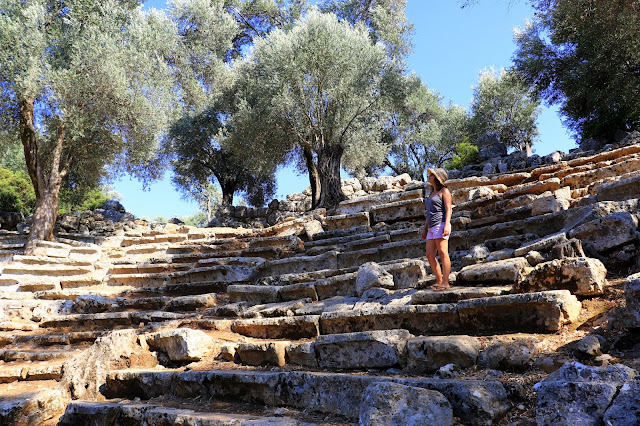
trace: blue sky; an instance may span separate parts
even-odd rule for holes
[[[492,67],[497,70],[511,65],[515,47],[513,40],[513,28],[524,26],[526,19],[533,17],[533,11],[526,0],[513,2],[509,0],[481,0],[471,8],[461,9],[457,0],[408,0],[406,15],[414,25],[413,52],[408,61],[408,67],[416,72],[429,88],[440,93],[446,102],[451,102],[468,108],[471,100],[473,87],[481,70]],[[179,217],[195,213],[199,209],[195,203],[183,200],[170,183],[169,172],[162,181],[149,186],[149,190],[143,191],[141,184],[126,177],[113,183],[114,189],[122,195],[122,203],[126,209],[138,217]],[[556,109],[545,107],[538,121],[540,138],[534,145],[534,153],[545,155],[557,150],[566,151],[577,146],[561,123]],[[298,175],[292,168],[284,168],[277,174],[278,182],[277,198],[281,199],[290,193],[301,192],[308,184],[307,175]],[[148,0],[144,8],[165,8],[165,0]]]

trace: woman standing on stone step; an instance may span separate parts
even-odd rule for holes
[[[449,288],[449,276],[451,268],[451,264],[448,251],[448,241],[451,230],[452,200],[451,193],[445,184],[448,177],[447,171],[441,168],[428,169],[428,182],[431,186],[431,192],[425,199],[426,220],[422,232],[421,238],[426,241],[426,256],[436,279],[436,283],[429,288],[435,291],[441,291]],[[436,257],[436,252],[440,255],[441,266]]]

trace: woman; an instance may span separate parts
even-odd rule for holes
[[[428,169],[428,182],[432,188],[431,193],[425,199],[426,220],[421,236],[423,240],[426,239],[426,253],[431,269],[435,275],[436,281],[430,288],[435,291],[442,291],[450,288],[449,283],[449,276],[451,268],[451,264],[448,252],[448,241],[451,230],[452,198],[451,193],[445,185],[448,176],[447,171],[441,168],[435,169]],[[442,265],[442,269],[436,257],[436,252],[439,253]]]

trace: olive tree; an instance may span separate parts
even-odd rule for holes
[[[432,167],[444,167],[445,163],[452,158],[458,145],[467,139],[466,135],[468,122],[468,116],[465,109],[456,105],[443,105],[442,96],[430,90],[417,76],[413,75],[406,78],[406,96],[402,97],[390,122],[387,135],[391,145],[391,149],[387,158],[386,165],[397,174],[408,173],[415,179],[424,179],[427,168]]]
[[[137,1],[39,0],[24,2],[0,0],[0,125],[4,131],[13,132],[22,142],[28,173],[36,195],[36,203],[33,224],[25,249],[27,253],[32,251],[37,240],[53,238],[52,231],[57,217],[60,188],[64,178],[72,172],[86,180],[98,181],[107,171],[118,172],[126,171],[144,178],[154,177],[156,170],[148,161],[156,151],[158,136],[164,129],[169,118],[173,95],[171,75],[162,51],[175,46],[175,32],[172,25],[159,13],[143,14]]]
[[[470,108],[470,136],[474,142],[483,137],[491,134],[496,135],[506,146],[530,152],[538,133],[536,121],[540,111],[540,102],[527,85],[520,79],[518,74],[501,69],[497,74],[493,69],[480,71],[478,82],[473,91],[473,97]]]
[[[233,146],[235,150],[249,156],[255,168],[269,168],[275,163],[282,164],[296,155],[302,156],[307,167],[315,206],[333,207],[345,198],[341,188],[340,171],[343,155],[355,151],[386,154],[387,147],[382,145],[379,135],[387,113],[385,80],[391,67],[382,45],[371,41],[367,28],[361,24],[354,26],[344,21],[339,21],[335,15],[312,11],[289,31],[276,29],[264,38],[257,39],[252,53],[235,65],[239,78],[238,109],[233,118],[234,133]]]
[[[582,140],[593,138],[610,138],[619,130],[629,131],[640,127],[640,30],[640,0],[611,0],[534,0],[530,1],[538,11],[538,18],[516,34],[517,51],[514,59],[515,67],[524,80],[533,87],[540,96],[551,104],[559,104],[566,123]]]

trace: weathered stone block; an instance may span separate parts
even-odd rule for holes
[[[517,257],[498,261],[468,266],[461,269],[457,276],[456,282],[481,283],[515,283],[521,280],[528,274],[530,267],[526,259],[521,257]]]
[[[514,286],[514,291],[523,293],[550,290],[559,290],[564,289],[569,290],[573,294],[584,296],[603,294],[606,283],[606,269],[602,262],[597,259],[582,257],[577,258],[567,258],[538,264],[533,270],[525,279]]]
[[[467,368],[475,365],[481,346],[480,342],[476,338],[468,336],[436,336],[432,337],[415,337],[408,340],[406,350],[406,370],[412,373],[431,373],[448,364],[452,363],[462,368]]]
[[[534,336],[516,334],[514,335],[504,335],[492,337],[485,345],[478,357],[478,365],[485,368],[508,370],[521,370],[528,367],[533,357],[541,350],[543,341],[542,339]]]
[[[404,349],[404,343],[412,335],[406,330],[382,330],[362,332],[322,335],[317,337],[314,346],[318,363],[321,368],[352,369],[381,368],[392,367],[400,362]]]
[[[576,238],[581,240],[585,248],[590,248],[599,253],[627,244],[638,239],[639,235],[637,231],[638,223],[638,219],[633,215],[627,212],[616,212],[595,220],[586,223],[571,230],[569,234],[571,238]]]
[[[255,366],[266,365],[284,366],[286,363],[286,348],[289,346],[290,342],[284,341],[272,342],[255,342],[239,343],[236,348],[236,358],[242,363]]]
[[[152,347],[161,350],[166,353],[171,361],[199,361],[207,357],[216,357],[220,351],[214,340],[202,331],[182,328],[154,333],[146,336],[147,343]]]
[[[360,426],[395,425],[424,425],[429,424],[443,426],[453,425],[453,411],[449,402],[440,392],[392,383],[374,383],[367,387],[363,394],[359,417]]]

